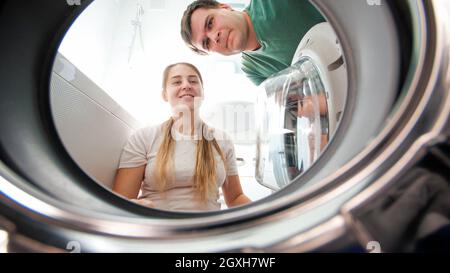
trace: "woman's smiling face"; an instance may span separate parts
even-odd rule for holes
[[[191,67],[187,65],[182,64],[178,64],[172,67],[171,67],[168,73],[166,82],[165,83],[165,88],[163,91],[163,97],[165,101],[169,102],[173,110],[176,107],[187,107],[191,111],[195,109],[198,109],[200,105],[203,98],[203,89],[201,80],[196,70]]]

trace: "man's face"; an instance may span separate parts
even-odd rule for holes
[[[231,7],[225,4],[221,4],[220,8],[212,9],[200,8],[194,11],[191,18],[192,40],[193,44],[198,48],[206,52],[216,52],[223,55],[231,55],[243,52],[247,44],[249,32],[247,22],[242,12],[232,10]]]

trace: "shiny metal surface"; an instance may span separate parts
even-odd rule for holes
[[[75,241],[81,252],[198,252],[217,252],[230,250],[245,251],[310,251],[319,248],[332,240],[337,240],[347,232],[353,232],[363,247],[369,238],[362,228],[354,226],[352,211],[370,201],[381,189],[393,185],[397,179],[423,156],[430,145],[444,141],[449,136],[450,100],[450,43],[449,2],[444,0],[422,1],[408,1],[408,7],[413,11],[414,53],[412,64],[402,93],[404,97],[398,104],[384,127],[363,150],[338,169],[317,178],[319,182],[302,191],[288,188],[269,199],[241,209],[231,210],[221,214],[205,215],[184,215],[181,219],[147,218],[137,215],[113,215],[94,210],[90,211],[71,205],[47,195],[39,189],[30,189],[25,178],[17,174],[0,161],[0,208],[4,217],[22,228],[22,232],[28,228],[38,232],[26,235],[43,244],[69,252]],[[350,47],[348,26],[335,15],[343,11],[345,5],[351,5],[354,1],[323,1],[315,0],[315,4],[327,15],[340,38],[348,66],[350,90],[365,87],[356,85],[363,69],[357,66]],[[350,127],[343,120],[342,135]],[[350,98],[349,115],[354,111]]]

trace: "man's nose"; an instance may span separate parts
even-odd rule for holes
[[[211,31],[209,34],[209,39],[216,44],[219,44],[220,38],[220,31]]]

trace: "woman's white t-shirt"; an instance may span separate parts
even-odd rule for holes
[[[163,130],[163,124],[147,127],[138,130],[132,135],[123,149],[119,164],[119,168],[131,168],[146,165],[144,178],[141,188],[141,193],[138,199],[148,199],[152,201],[157,209],[185,211],[201,211],[220,210],[219,195],[219,190],[207,197],[207,202],[201,202],[195,196],[192,179],[196,161],[197,136],[203,134],[196,134],[192,136],[183,135],[173,130],[174,141],[173,168],[169,167],[170,173],[173,180],[168,181],[165,192],[160,192],[156,186],[153,171],[156,156],[163,138],[162,134]],[[217,189],[223,185],[227,176],[238,175],[234,150],[234,146],[230,138],[224,133],[208,126],[209,137],[214,137],[222,151],[225,158],[225,167],[219,153],[214,149],[216,164],[216,179]]]

